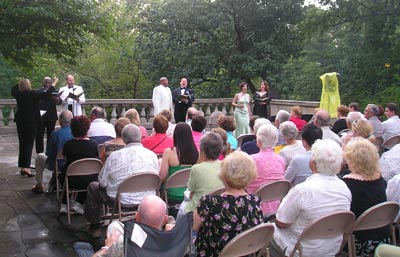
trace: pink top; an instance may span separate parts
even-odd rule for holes
[[[195,145],[198,151],[200,152],[200,140],[203,135],[203,133],[201,132],[192,131],[192,134]]]
[[[140,129],[142,134],[142,140],[147,137],[148,137],[148,134],[146,128],[142,126],[139,126]]]
[[[300,118],[292,116],[289,120],[289,121],[293,122],[296,126],[298,131],[301,131],[304,126],[304,124],[305,126],[307,122],[304,120]]]
[[[144,147],[152,151],[156,154],[162,154],[166,148],[169,148],[174,146],[173,139],[172,137],[168,136],[165,134],[157,134],[157,132],[154,136],[150,136],[141,140]]]
[[[285,165],[284,159],[280,156],[274,153],[272,149],[260,149],[260,152],[256,154],[250,155],[254,160],[256,164],[257,168],[257,175],[256,179],[247,186],[248,193],[253,193],[261,186],[267,183],[278,180],[284,179]],[[280,201],[262,202],[262,210],[264,215],[275,213],[279,207]]]

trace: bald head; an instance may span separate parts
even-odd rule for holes
[[[316,114],[315,125],[320,126],[318,127],[329,126],[330,124],[330,116],[328,112],[324,110],[319,110]]]
[[[138,212],[136,216],[137,221],[156,229],[161,230],[163,225],[165,224],[168,218],[166,214],[167,209],[165,202],[159,197],[155,195],[150,195],[143,198],[139,205]]]
[[[61,112],[59,118],[59,122],[61,127],[69,126],[72,118],[73,118],[73,116],[72,112],[68,110],[65,110]]]

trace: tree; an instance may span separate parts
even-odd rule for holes
[[[147,2],[142,8],[139,14],[142,19],[137,23],[138,37],[138,46],[142,61],[141,65],[146,75],[155,78],[159,74],[168,75],[175,84],[180,76],[188,76],[194,87],[205,84],[208,89],[218,87],[218,91],[213,89],[214,97],[225,97],[235,88],[239,81],[247,81],[254,92],[253,80],[272,78],[280,72],[280,67],[292,56],[297,56],[300,49],[302,40],[296,24],[302,17],[302,1],[285,1],[277,0],[271,1],[211,0],[185,0],[179,1],[168,0]]]
[[[32,58],[34,52],[46,50],[48,54],[58,57],[73,57],[80,53],[80,51],[91,39],[93,35],[101,37],[108,38],[112,32],[113,16],[107,10],[108,4],[108,0],[70,0],[66,1],[62,0],[2,0],[0,3],[0,51],[5,58],[13,60],[19,65],[28,66]]]

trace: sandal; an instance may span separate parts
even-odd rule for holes
[[[31,191],[39,194],[43,193],[43,188],[41,184],[37,184],[33,186],[31,190]]]
[[[35,177],[34,176],[36,175],[32,174],[29,170],[29,172],[25,170],[21,169],[20,172],[21,176]]]

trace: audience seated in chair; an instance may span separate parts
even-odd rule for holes
[[[236,150],[238,147],[237,143],[238,143],[236,138],[234,137],[233,132],[234,131],[236,127],[235,126],[234,118],[230,116],[226,116],[222,114],[218,118],[218,127],[219,127],[225,130],[228,136],[228,137],[227,141],[230,143],[232,150]]]
[[[73,116],[69,110],[65,110],[60,113],[59,121],[61,128],[52,132],[49,139],[47,143],[46,154],[42,153],[38,154],[36,162],[36,179],[37,183],[32,189],[33,192],[38,193],[43,193],[43,184],[42,186],[43,179],[43,175],[45,168],[51,171],[55,170],[55,163],[57,156],[58,152],[63,149],[65,142],[72,139],[72,135],[70,125],[71,120]],[[60,171],[64,164],[62,161],[61,163],[57,163]],[[56,181],[52,183],[59,183]]]
[[[75,161],[86,158],[98,158],[98,151],[96,142],[90,139],[87,134],[91,123],[89,119],[85,116],[75,116],[71,121],[70,127],[73,137],[74,138],[64,143],[63,154],[65,161],[64,166],[59,177],[60,184],[64,185],[65,178],[68,166]],[[86,176],[82,176],[76,177],[72,176],[68,178],[70,188],[79,189],[86,189],[90,183],[97,180],[97,175],[88,175]],[[72,209],[78,213],[83,214],[82,204],[84,204],[86,199],[86,192],[80,192],[77,196],[76,201],[72,203]],[[66,204],[61,204],[60,213],[67,213],[67,208]],[[63,198],[63,203],[66,201]]]
[[[303,146],[301,142],[301,141],[296,139],[298,134],[298,132],[296,126],[293,122],[289,121],[288,121],[281,124],[279,130],[286,142],[286,146],[279,152],[279,154],[285,161],[285,168],[288,167],[291,161],[296,155],[301,154],[306,152],[306,150]]]
[[[249,155],[258,153],[260,150],[257,143],[256,137],[252,140],[247,142],[242,145],[240,150],[247,153]],[[264,118],[258,118],[255,122],[254,127],[254,131],[255,135],[256,135],[259,128],[260,127],[263,125],[270,125],[271,123],[268,119]]]
[[[352,194],[351,210],[356,216],[357,219],[363,212],[377,204],[388,201],[387,200],[385,189],[386,184],[381,175],[378,162],[379,156],[375,146],[367,140],[359,138],[350,142],[344,147],[344,157],[350,169],[351,173],[343,177],[343,181],[346,183]],[[355,236],[356,256],[367,256],[372,254],[377,246],[381,243],[389,243],[390,237],[390,227],[385,227],[371,230],[355,231],[354,234]]]
[[[132,108],[125,112],[124,117],[129,119],[131,123],[139,127],[142,134],[142,140],[147,137],[148,137],[148,134],[146,128],[141,125],[141,120],[138,111],[134,108]]]
[[[220,135],[222,140],[223,140],[223,148],[222,152],[217,159],[222,160],[232,152],[231,146],[229,142],[227,141],[228,137],[228,136],[225,130],[219,127],[218,127],[211,129],[211,133],[212,132],[216,133]]]
[[[195,145],[198,151],[200,150],[200,140],[203,135],[207,122],[206,118],[202,116],[194,116],[192,119],[191,126],[192,130],[192,134]]]
[[[373,134],[373,128],[371,124],[365,119],[357,119],[352,122],[351,127],[351,132],[353,132],[348,134],[344,137],[343,142],[344,147],[349,142],[356,139],[363,138],[361,139],[366,139],[372,143],[375,143],[376,138]]]
[[[340,137],[332,131],[331,130],[329,126],[330,126],[330,114],[325,110],[321,109],[316,113],[316,117],[314,121],[314,124],[319,127],[320,127],[323,133],[323,139],[330,139],[334,141],[340,145],[338,146],[342,146],[344,144],[343,143]]]
[[[194,143],[191,130],[188,124],[183,122],[179,122],[176,126],[173,135],[174,147],[169,148],[165,149],[162,158],[160,168],[160,178],[163,182],[170,176],[176,172],[180,170],[185,168],[189,168],[197,162],[199,154]],[[167,190],[168,198],[168,202],[182,202],[184,199],[184,194],[185,188],[172,188]]]
[[[334,133],[338,134],[341,131],[345,129],[347,129],[346,118],[349,112],[349,108],[345,105],[341,105],[337,107],[337,115],[338,119],[335,121],[331,129]]]
[[[168,122],[168,128],[166,132],[167,135],[169,136],[173,136],[173,133],[176,126],[176,124],[174,124],[171,122],[172,118],[172,112],[168,110],[163,110],[158,114],[165,116],[167,118]],[[152,135],[154,135],[155,134],[154,129]]]
[[[198,164],[192,166],[188,183],[188,189],[190,192],[190,201],[184,201],[181,205],[178,215],[178,217],[184,214],[195,210],[199,200],[202,196],[207,194],[218,188],[223,186],[222,182],[218,176],[218,170],[220,169],[221,161],[217,159],[222,151],[222,139],[218,134],[211,132],[207,132],[200,141],[200,155]]]
[[[141,133],[140,128],[133,124],[127,124],[122,131],[122,137],[127,146],[122,149],[111,153],[105,163],[103,168],[98,177],[98,182],[91,183],[88,187],[88,195],[85,207],[85,217],[90,224],[89,233],[94,237],[99,237],[101,232],[101,211],[104,203],[111,205],[113,204],[120,184],[127,178],[132,175],[145,172],[150,172],[159,173],[159,163],[156,155],[152,152],[142,146],[140,142],[141,138]],[[122,195],[121,200],[121,204],[133,205],[138,204],[145,196],[155,194],[154,190],[153,192],[144,192]]]
[[[294,106],[292,107],[291,108],[291,116],[289,120],[289,121],[293,122],[296,126],[298,131],[300,131],[307,122],[306,121],[302,119],[303,112],[301,107],[299,106]]]
[[[279,130],[280,124],[281,124],[286,121],[289,121],[290,117],[290,113],[284,110],[279,110],[277,114],[275,119],[274,124],[278,130],[279,133],[278,140],[274,149],[275,153],[279,153],[281,149],[285,147],[286,146],[286,142]]]
[[[385,115],[388,119],[381,123],[383,124],[384,130],[383,137],[384,141],[395,135],[400,135],[400,127],[399,110],[397,104],[393,103],[388,103],[386,106],[385,111]]]
[[[373,135],[376,137],[383,137],[384,128],[381,121],[378,119],[379,113],[379,108],[377,105],[373,104],[368,104],[365,109],[364,112],[364,116],[372,126],[373,127],[373,131],[372,135]]]
[[[308,124],[303,127],[301,133],[302,143],[307,152],[302,154],[296,155],[292,160],[287,168],[285,172],[284,178],[290,182],[294,186],[303,182],[312,174],[309,164],[311,157],[311,148],[314,143],[317,139],[322,139],[322,130],[318,127],[313,124]]]
[[[269,249],[272,256],[288,256],[292,251],[299,236],[307,225],[321,217],[337,211],[350,211],[351,194],[345,183],[339,179],[336,175],[340,170],[343,160],[343,152],[340,146],[335,142],[329,139],[325,140],[318,140],[312,145],[311,154],[310,167],[313,173],[305,182],[299,184],[291,189],[281,203],[276,215],[274,238],[270,243]],[[339,251],[343,237],[339,236],[334,239],[305,240],[302,242],[303,256],[333,256]]]
[[[106,114],[103,108],[99,107],[93,107],[91,113],[90,117],[91,123],[90,128],[88,132],[88,136],[97,143],[97,145],[103,144],[104,142],[115,138],[116,136],[115,130],[113,125],[109,123],[105,120],[106,116]]]
[[[278,136],[278,132],[275,126],[270,124],[266,124],[261,126],[257,129],[257,145],[260,149],[260,153],[249,155],[254,160],[256,165],[257,171],[256,179],[249,183],[246,188],[249,193],[255,193],[259,187],[267,183],[274,181],[283,179],[285,168],[285,164],[284,159],[280,156],[274,153],[273,149],[277,140]],[[273,201],[269,202],[263,202],[262,207],[263,215],[266,216],[275,213],[278,208],[280,201]]]
[[[173,147],[173,141],[172,137],[167,135],[166,132],[168,128],[168,121],[166,117],[162,115],[159,114],[154,118],[153,122],[153,126],[156,134],[143,139],[142,142],[143,146],[148,149],[152,151],[156,154],[163,154],[164,150],[168,148]]]
[[[107,159],[111,152],[118,150],[126,146],[122,138],[122,129],[127,125],[131,123],[129,119],[122,117],[117,120],[117,121],[114,126],[115,130],[116,136],[114,139],[104,142],[104,144],[99,145],[99,154],[100,158],[104,163],[106,159]]]
[[[379,160],[379,164],[381,169],[381,172],[383,177],[386,181],[387,182],[395,176],[399,174],[400,174],[400,144],[398,144],[391,149],[390,150],[383,153]]]
[[[248,194],[245,189],[249,182],[255,179],[256,175],[256,166],[254,161],[246,154],[240,151],[236,151],[226,157],[221,165],[219,176],[225,187],[225,191],[220,195],[203,195],[200,200],[196,210],[193,215],[194,219],[193,229],[198,232],[195,244],[196,246],[197,256],[218,256],[220,252],[230,240],[243,231],[263,223],[263,217],[260,205],[260,199],[257,195]]]

